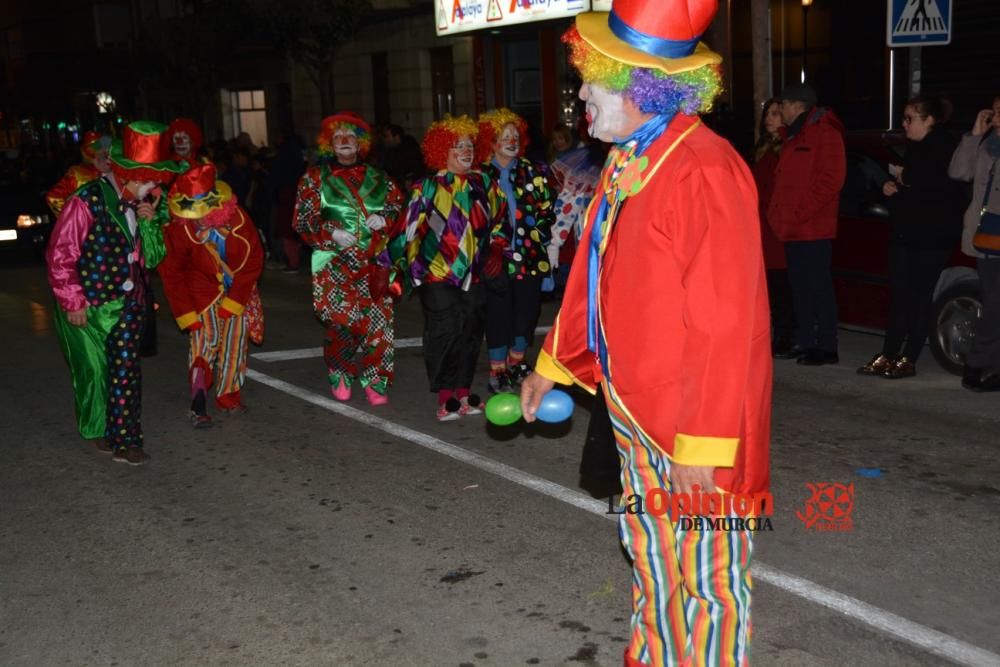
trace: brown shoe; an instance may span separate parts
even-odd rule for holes
[[[891,367],[885,370],[882,374],[883,377],[890,379],[901,379],[916,376],[915,365],[905,357],[899,357],[892,362]]]
[[[100,438],[93,441],[94,446],[97,452],[104,454],[112,454],[113,450],[104,438]]]
[[[118,463],[123,463],[134,466],[141,466],[148,462],[150,458],[140,447],[130,447],[120,449],[113,454],[112,461]]]
[[[893,361],[889,358],[882,354],[877,354],[865,365],[857,369],[856,373],[859,375],[870,376],[882,375],[893,366]]]

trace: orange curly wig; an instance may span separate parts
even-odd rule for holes
[[[448,153],[461,136],[468,136],[475,142],[478,132],[478,126],[467,114],[459,117],[446,116],[443,120],[432,123],[425,134],[422,143],[421,148],[425,163],[431,169],[439,171],[447,168]]]
[[[476,142],[476,162],[481,163],[489,162],[493,156],[494,145],[502,134],[504,127],[508,124],[514,125],[519,133],[520,143],[518,157],[523,157],[529,142],[528,137],[528,127],[526,121],[508,108],[500,108],[480,114],[478,122],[479,133]]]

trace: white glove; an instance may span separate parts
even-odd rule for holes
[[[336,244],[342,248],[346,248],[354,245],[357,241],[357,237],[354,235],[342,229],[335,229],[331,235],[332,239]]]
[[[552,270],[558,269],[559,265],[559,261],[560,247],[550,244],[547,248],[547,252],[550,266]]]
[[[370,214],[365,221],[366,226],[372,231],[378,231],[386,227],[387,223],[383,216],[376,214]]]

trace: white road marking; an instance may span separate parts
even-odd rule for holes
[[[796,596],[837,612],[951,662],[972,667],[1000,666],[999,655],[805,579],[755,561],[752,572],[755,578]],[[617,515],[607,515],[607,504],[582,493],[452,444],[435,437],[336,401],[330,398],[249,368],[247,377],[272,388],[329,411],[495,475],[519,485],[615,522]]]
[[[322,348],[317,347],[255,353],[250,355],[253,359],[269,363],[322,357]],[[422,338],[403,338],[395,340],[395,349],[422,347]],[[552,328],[550,326],[536,327],[535,334],[545,334]]]

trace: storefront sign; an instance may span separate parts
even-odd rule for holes
[[[571,17],[582,12],[591,10],[593,6],[600,6],[600,11],[606,11],[610,8],[611,0],[435,0],[436,31],[439,36],[529,22]]]

